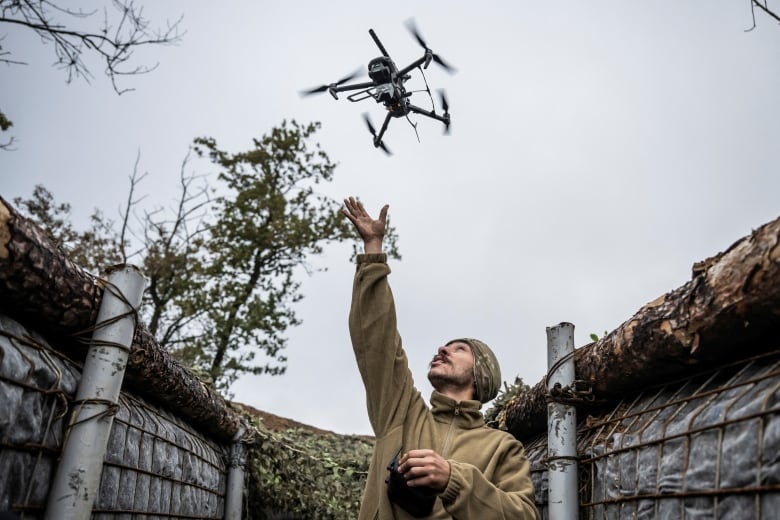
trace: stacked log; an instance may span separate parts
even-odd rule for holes
[[[762,226],[736,242],[724,252],[694,265],[691,280],[682,286],[648,303],[615,330],[598,341],[576,350],[574,360],[579,387],[567,394],[586,411],[600,402],[611,402],[646,388],[690,374],[692,369],[741,358],[761,350],[780,347],[780,222],[779,218]],[[526,439],[545,430],[548,394],[543,380],[531,389],[508,402],[504,410],[504,427],[519,439]]]
[[[0,196],[0,309],[9,316],[35,328],[77,361],[83,360],[90,332],[94,326],[105,283],[71,261],[43,230],[18,212]],[[183,417],[196,427],[222,441],[231,441],[241,428],[241,417],[224,398],[214,391],[161,347],[145,326],[140,322],[136,329],[126,371],[125,384],[132,392]]]

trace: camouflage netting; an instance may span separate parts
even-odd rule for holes
[[[609,518],[720,518],[765,519],[776,518],[780,507],[780,351],[691,377],[676,383],[646,390],[597,416],[590,416],[580,424],[578,434],[580,517],[596,519]],[[545,464],[547,437],[545,433],[526,445],[531,464],[537,503],[547,519],[547,472]]]
[[[227,450],[198,433],[183,421],[142,400],[123,393],[113,423],[98,496],[93,510],[95,519],[131,518],[127,513],[140,512],[163,518],[222,519],[224,514],[224,501],[228,454]],[[0,448],[0,510],[14,510],[27,519],[41,518],[64,438],[66,425],[80,376],[80,367],[51,348],[45,341],[6,316],[0,314]]]
[[[307,428],[288,428],[277,431],[270,431],[255,417],[255,425],[259,431],[258,440],[250,447],[247,470],[248,520],[294,519],[343,520],[357,518],[374,443],[372,439],[359,436],[340,435]]]

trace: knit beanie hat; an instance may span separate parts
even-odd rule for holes
[[[468,344],[471,348],[474,359],[474,364],[475,398],[483,404],[493,399],[497,396],[502,381],[499,364],[495,355],[489,347],[483,342],[479,340],[471,338],[459,338],[448,341],[447,345],[456,342],[462,342]]]

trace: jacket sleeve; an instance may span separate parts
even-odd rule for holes
[[[521,443],[512,442],[497,461],[494,476],[495,483],[488,480],[478,468],[470,464],[449,460],[451,471],[449,483],[440,497],[445,508],[454,520],[476,519],[485,520],[513,519],[524,520],[540,519],[540,515],[535,505],[533,484],[530,477],[530,465]]]
[[[414,388],[412,378],[398,332],[394,300],[387,279],[390,271],[385,254],[362,254],[357,257],[357,268],[354,280],[349,322],[350,335],[359,370],[366,390],[368,415],[376,437],[382,437],[393,428],[402,424],[413,397],[420,394]]]

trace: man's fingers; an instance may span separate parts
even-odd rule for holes
[[[358,217],[369,216],[365,209],[363,205],[359,200],[353,197],[349,197],[343,200],[346,208],[353,216]]]
[[[346,209],[353,213],[357,210],[357,206],[356,201],[353,197],[349,197],[349,198],[344,199],[344,202]]]
[[[402,458],[407,460],[411,458],[420,459],[418,458],[423,458],[427,456],[431,456],[436,454],[435,450],[427,449],[414,449],[416,450],[411,450],[405,453]]]
[[[403,455],[399,462],[399,470],[403,475],[408,485],[413,486],[428,486],[438,490],[445,489],[449,480],[451,471],[450,464],[440,455],[432,450],[412,450]]]
[[[399,461],[399,472],[404,473],[410,468],[423,466],[430,463],[430,459],[426,459],[426,457],[431,457],[436,454],[433,450],[427,449],[419,449],[417,450],[411,450],[408,452],[404,453]]]
[[[384,224],[385,224],[387,220],[387,215],[389,207],[390,206],[386,204],[380,209],[379,220]]]

